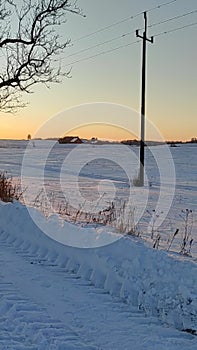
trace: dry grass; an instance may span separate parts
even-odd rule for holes
[[[20,185],[16,184],[13,183],[13,179],[7,175],[8,174],[4,172],[0,172],[0,200],[2,200],[4,202],[13,202],[13,200],[18,200],[21,198],[22,194],[22,193],[20,190]]]
[[[105,209],[99,210],[99,200],[97,205],[92,208],[92,212],[85,212],[86,203],[85,201],[77,208],[72,207],[67,201],[63,200],[60,202],[59,197],[56,197],[55,193],[47,193],[42,189],[36,197],[33,205],[43,212],[45,216],[49,216],[53,212],[60,216],[63,220],[74,223],[81,226],[92,225],[96,227],[100,225],[113,227],[116,231],[125,235],[131,235],[139,237],[143,237],[143,231],[144,227],[143,225],[140,230],[141,223],[135,224],[135,208],[131,206],[128,206],[127,202],[121,200],[109,203]],[[165,240],[165,228],[159,229],[156,224],[157,219],[164,213],[162,212],[158,213],[154,210],[151,211],[147,210],[149,217],[149,223],[147,220],[147,225],[149,225],[150,237],[153,249],[165,249],[168,251],[173,250],[174,241],[178,238],[181,246],[179,253],[185,255],[191,255],[191,250],[193,242],[192,235],[193,212],[187,209],[182,211],[183,227],[179,229],[171,228],[172,235],[170,234],[168,241]]]

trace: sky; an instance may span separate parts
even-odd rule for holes
[[[140,126],[141,85],[141,63],[142,41],[128,46],[126,45],[137,40],[135,30],[143,27],[143,18],[142,14],[133,19],[127,20],[117,25],[110,25],[169,1],[166,0],[99,0],[78,0],[78,4],[83,10],[86,17],[71,14],[67,15],[67,22],[62,26],[61,35],[63,39],[71,39],[72,45],[61,54],[62,67],[66,70],[72,69],[70,79],[66,78],[59,84],[53,84],[49,90],[43,85],[35,86],[31,95],[24,95],[24,101],[29,103],[27,107],[18,111],[14,116],[0,112],[1,123],[0,138],[26,139],[28,135],[44,137],[61,137],[65,134],[76,135],[85,138],[94,137],[117,140],[132,138],[140,138],[140,130],[136,136],[133,126],[133,117],[129,121],[128,114],[128,107],[134,113]],[[197,25],[155,37],[154,44],[147,43],[147,74],[146,97],[146,113],[147,123],[152,123],[164,140],[187,140],[197,136],[196,100],[197,88],[197,47],[196,43],[197,31]],[[177,0],[170,4],[148,12],[148,23],[152,24],[196,10],[196,0]],[[192,23],[197,22],[197,12],[190,15],[149,28],[148,35],[153,35]],[[54,128],[56,116],[60,113],[64,121],[64,127]],[[77,52],[117,37],[120,38],[86,51],[78,53]],[[102,116],[97,112],[99,102],[107,107],[102,110]],[[148,133],[148,127],[146,133],[146,139],[158,138]],[[126,46],[104,54],[99,54],[116,48],[120,46]],[[111,26],[105,30],[99,30],[107,26]],[[118,114],[113,111],[116,105]],[[121,36],[130,32],[129,36]],[[95,35],[88,35],[96,31]],[[54,123],[47,123],[52,119]],[[72,108],[74,112],[70,115]]]

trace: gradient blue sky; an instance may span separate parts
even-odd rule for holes
[[[140,111],[141,82],[141,42],[107,54],[73,64],[72,65],[72,78],[63,80],[62,84],[52,85],[50,90],[43,86],[38,86],[33,89],[35,93],[29,96],[24,95],[24,100],[29,102],[28,107],[19,111],[15,116],[1,113],[1,125],[0,138],[26,138],[28,133],[33,135],[40,127],[44,123],[55,115],[64,110],[80,104],[98,102],[107,102],[121,104]],[[189,139],[197,136],[197,98],[197,41],[197,24],[196,26],[155,38],[155,45],[148,44],[147,67],[147,117],[158,128],[165,139]],[[77,55],[69,56],[80,50],[139,28],[143,27],[143,15],[81,40],[74,40],[108,25],[168,1],[144,0],[125,0],[121,1],[115,0],[78,0],[78,4],[86,14],[86,18],[74,15],[68,15],[68,21],[62,28],[61,33],[62,37],[73,39],[73,46],[66,49],[62,55],[62,65],[67,69],[71,68],[68,64],[76,61],[136,40],[134,33],[126,37]],[[178,0],[172,4],[148,13],[149,24],[197,9],[197,0]],[[93,127],[89,126],[76,131],[82,137],[96,136],[100,138],[119,139],[127,138],[128,134],[116,129]],[[190,23],[197,22],[197,13],[184,18],[149,29],[149,36]],[[113,124],[113,114],[109,113],[106,117],[106,123]],[[99,122],[96,112],[92,117],[92,123]],[[49,130],[48,136],[61,136],[54,134],[54,130]],[[128,131],[132,130],[132,125],[128,124]],[[84,114],[84,125],[87,118]]]

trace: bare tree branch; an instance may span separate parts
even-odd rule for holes
[[[20,9],[14,0],[0,0],[0,56],[3,55],[4,59],[4,63],[0,69],[0,109],[9,112],[13,112],[19,107],[24,107],[24,103],[21,102],[21,92],[30,93],[33,85],[40,83],[48,84],[56,82],[60,82],[63,76],[69,77],[69,72],[63,73],[60,66],[56,68],[53,60],[66,48],[71,41],[61,42],[60,37],[57,33],[57,28],[63,24],[66,20],[66,14],[82,14],[81,10],[76,6],[76,1],[68,0],[23,0]]]

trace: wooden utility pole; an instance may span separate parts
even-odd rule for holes
[[[136,36],[141,38],[142,40],[143,38],[142,60],[142,85],[141,90],[142,88],[141,97],[141,130],[140,151],[140,165],[139,182],[139,186],[144,186],[144,156],[145,136],[145,106],[146,106],[145,102],[146,96],[146,43],[147,41],[153,43],[153,35],[149,40],[147,37],[147,14],[148,13],[144,12],[144,16],[145,28],[142,37],[139,33],[139,30],[136,30]]]

